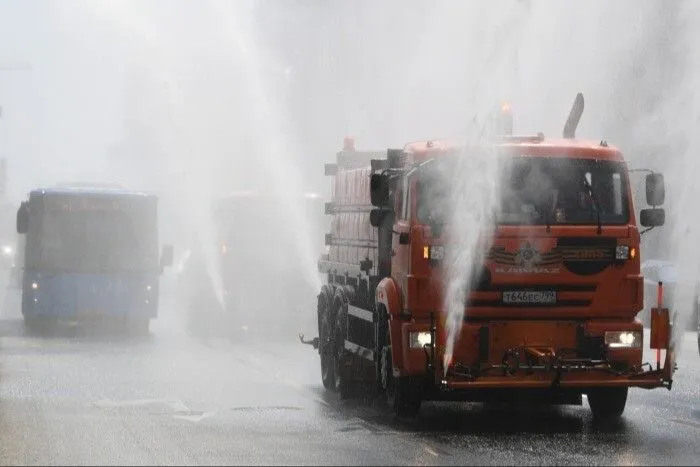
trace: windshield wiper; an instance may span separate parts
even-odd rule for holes
[[[600,209],[598,201],[592,189],[592,187],[584,175],[583,181],[588,191],[589,196],[591,199],[597,215],[597,233],[600,235],[602,232],[602,226],[600,214]]]

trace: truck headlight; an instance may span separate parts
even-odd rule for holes
[[[611,348],[638,348],[642,347],[642,333],[638,331],[605,331],[605,344]]]
[[[11,256],[13,252],[13,250],[12,246],[8,245],[4,245],[2,249],[2,253],[6,256]]]
[[[625,261],[629,259],[634,259],[636,256],[636,250],[633,246],[631,249],[629,245],[617,245],[615,251],[615,257],[616,261]]]
[[[424,259],[434,260],[438,261],[444,259],[444,245],[434,245],[430,246],[423,246],[423,255]]]
[[[421,331],[419,332],[410,332],[409,337],[410,348],[423,348],[427,345],[431,344],[431,333],[427,331]]]

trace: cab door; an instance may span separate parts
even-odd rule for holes
[[[392,234],[392,274],[400,286],[403,306],[405,311],[407,300],[407,280],[410,272],[411,246],[410,232],[411,228],[412,199],[414,170],[406,174],[401,182],[400,194],[397,198],[397,204],[396,209],[397,217]]]

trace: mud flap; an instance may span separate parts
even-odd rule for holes
[[[656,350],[657,354],[657,371],[661,369],[661,376],[662,382],[667,384],[667,389],[671,389],[673,374],[676,368],[675,355],[675,340],[673,331],[677,320],[677,314],[674,313],[673,324],[671,321],[671,314],[669,309],[664,306],[664,293],[663,282],[659,281],[657,289],[657,306],[650,310],[651,315],[650,344],[650,348]],[[666,350],[666,352],[663,369],[659,368],[660,364],[660,354],[661,350]]]
[[[675,352],[676,344],[676,339],[674,335],[674,330],[677,324],[678,313],[673,313],[673,323],[670,310],[663,305],[663,285],[660,281],[658,287],[657,307],[651,308],[650,348],[656,350],[657,354],[657,371],[661,369],[661,379],[670,391],[673,379],[673,375],[676,369],[676,356]],[[661,350],[666,350],[663,368],[659,368],[660,364],[660,354]]]
[[[675,353],[677,337],[674,331],[678,323],[678,313],[673,313],[673,322],[669,323],[669,340],[666,352],[662,374],[662,380],[668,384],[668,389],[671,389],[674,374],[677,369],[676,356],[676,351]]]

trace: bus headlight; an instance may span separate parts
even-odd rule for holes
[[[39,284],[36,282],[32,282],[31,287],[33,290],[37,290],[39,288]]]
[[[3,255],[7,256],[11,256],[13,252],[13,250],[12,246],[8,245],[4,245],[2,251]]]
[[[638,331],[605,331],[605,344],[611,348],[640,348],[642,345],[642,333]]]
[[[419,332],[410,332],[409,337],[410,348],[423,348],[427,345],[431,344],[431,333],[427,331],[421,331]]]

